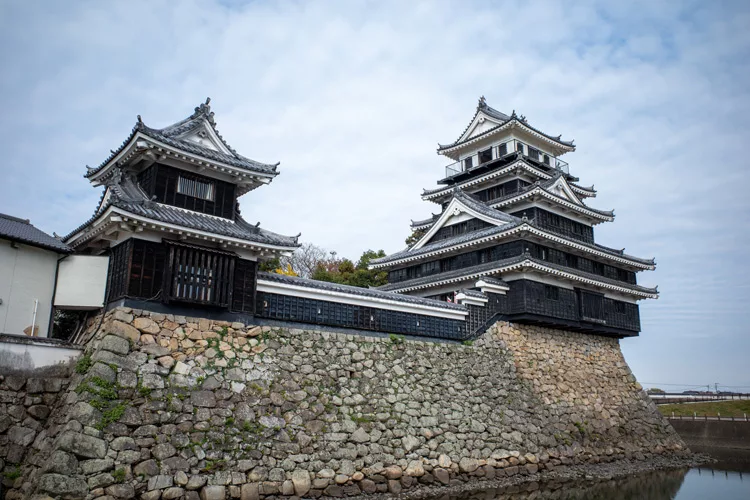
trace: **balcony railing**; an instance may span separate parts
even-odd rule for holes
[[[457,162],[450,164],[445,167],[445,177],[451,177],[472,170],[494,161],[508,156],[517,152],[521,152],[523,156],[533,161],[542,167],[551,170],[559,171],[569,176],[569,167],[568,163],[556,157],[547,154],[523,142],[513,139],[499,145],[489,147],[469,157]]]

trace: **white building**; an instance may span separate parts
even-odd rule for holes
[[[27,220],[0,214],[0,333],[46,337],[49,333],[50,319],[59,259],[73,252],[70,248],[57,239],[36,228]]]

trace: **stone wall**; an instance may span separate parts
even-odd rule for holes
[[[2,475],[0,479],[5,487],[11,487],[22,475],[22,463],[31,466],[40,464],[41,457],[46,456],[43,452],[51,446],[46,430],[48,418],[59,402],[59,396],[64,393],[68,385],[68,376],[38,378],[33,376],[29,377],[21,375],[6,376],[0,375],[0,471]]]
[[[24,498],[36,493],[67,498],[122,498],[212,500],[235,498],[249,500],[266,496],[342,496],[401,490],[420,484],[447,484],[454,480],[528,474],[566,464],[608,461],[623,458],[645,459],[657,454],[686,452],[681,441],[640,388],[622,358],[617,340],[499,322],[473,343],[450,343],[219,322],[118,308],[107,315],[102,327],[87,344],[87,353],[73,378],[60,408],[50,418],[46,431],[46,459],[25,464],[8,498]]]

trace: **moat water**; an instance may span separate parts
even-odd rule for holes
[[[465,493],[458,496],[447,496],[437,497],[431,500],[630,500],[750,500],[750,450],[741,450],[701,449],[700,452],[709,454],[720,461],[705,467],[688,468],[651,472],[608,481],[573,481],[524,484],[505,488],[479,490]]]
[[[594,482],[534,483],[505,488],[480,490],[465,493],[458,496],[445,495],[431,500],[609,500],[750,500],[750,472],[731,471],[705,468],[677,470],[652,472],[615,480]]]

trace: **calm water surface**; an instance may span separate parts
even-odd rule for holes
[[[552,483],[534,484],[502,489],[494,489],[471,492],[458,497],[443,496],[434,500],[611,500],[750,500],[750,472],[745,472],[700,468],[667,471],[658,471],[617,480],[592,483]]]

